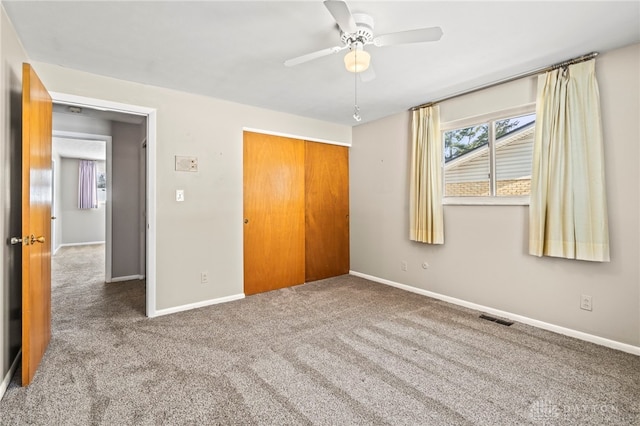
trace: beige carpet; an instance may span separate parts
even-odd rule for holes
[[[26,389],[13,382],[0,405],[0,425],[138,425],[283,424],[504,425],[640,425],[640,358],[516,323],[510,327],[479,319],[479,313],[354,277],[344,276],[250,297],[242,300],[153,319],[144,318],[144,285],[137,281],[109,284],[103,283],[102,247],[65,248],[54,257],[53,312],[53,340],[31,385]]]

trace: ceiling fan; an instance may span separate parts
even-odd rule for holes
[[[350,49],[344,59],[347,70],[355,73],[359,73],[369,70],[369,72],[361,75],[364,82],[373,79],[375,75],[370,67],[370,54],[364,50],[365,46],[372,45],[376,47],[425,42],[438,41],[443,35],[441,27],[429,27],[374,36],[374,21],[372,17],[363,13],[356,13],[352,14],[346,2],[338,0],[325,0],[324,4],[335,20],[340,30],[342,44],[313,52],[287,60],[284,65],[290,67],[326,56],[348,49]]]

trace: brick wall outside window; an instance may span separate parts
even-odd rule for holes
[[[489,181],[474,181],[470,182],[466,182],[446,183],[445,196],[450,197],[481,196],[489,196]],[[497,182],[497,196],[518,196],[530,194],[530,179],[514,179],[512,180],[502,180]]]

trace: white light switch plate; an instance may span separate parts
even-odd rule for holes
[[[179,202],[183,202],[184,200],[184,190],[176,190],[176,201]]]

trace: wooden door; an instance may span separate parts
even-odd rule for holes
[[[23,112],[22,139],[22,234],[23,238],[22,259],[22,385],[26,386],[30,383],[51,339],[51,211],[52,189],[51,161],[52,129],[52,100],[46,89],[29,64],[23,64],[23,83],[22,104]]]
[[[349,249],[349,185],[348,162],[348,147],[310,142],[306,142],[306,149],[305,160],[306,165],[305,178],[306,203],[305,208],[306,222],[305,239],[306,269],[305,276],[307,282],[349,273],[350,264]]]
[[[305,222],[304,167],[305,145],[300,140],[248,132],[244,132],[244,139],[244,267],[244,292],[248,295],[305,283]]]

